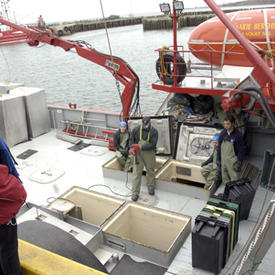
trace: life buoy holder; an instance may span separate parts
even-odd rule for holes
[[[163,52],[165,53],[160,52],[160,56],[157,61],[156,64],[156,72],[161,81],[168,85],[172,85],[174,82],[174,56],[172,52]],[[185,62],[183,58],[178,54],[177,55],[177,74],[176,72],[177,78],[177,83],[179,83],[183,81],[187,72],[187,67]]]

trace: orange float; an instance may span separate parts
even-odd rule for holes
[[[189,48],[193,55],[205,62],[218,66],[228,65],[243,66],[252,66],[252,65],[245,55],[245,51],[234,37],[217,17],[213,17],[196,27],[191,34],[188,42]],[[275,9],[265,9],[261,10],[252,10],[240,11],[226,14],[246,38],[250,40],[262,53],[268,65],[274,67],[275,63]]]

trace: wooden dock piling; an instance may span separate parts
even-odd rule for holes
[[[142,22],[144,31],[151,30],[172,29],[173,27],[172,21],[169,17],[165,16],[158,16],[160,17],[143,18]],[[213,14],[194,14],[192,15],[187,15],[179,18],[178,23],[179,28],[190,26],[196,26],[214,16]]]

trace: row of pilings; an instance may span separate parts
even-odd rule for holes
[[[104,20],[82,21],[71,23],[65,23],[56,25],[48,26],[56,35],[61,36],[79,32],[102,29],[105,28],[105,22],[107,28],[119,27],[131,25],[142,24],[144,31],[151,30],[173,29],[173,23],[171,19],[167,16],[158,16],[156,17],[141,17],[123,18],[112,20],[107,20],[106,22],[102,21]],[[214,16],[213,14],[194,14],[190,15],[186,15],[178,18],[178,27],[180,28],[188,26],[196,26],[210,18]]]
[[[134,18],[126,18],[114,20],[106,21],[106,26],[107,28],[120,27],[130,25],[142,24],[142,17],[136,17]],[[87,31],[92,30],[101,29],[105,28],[105,24],[104,21],[98,20],[100,21],[92,22],[87,22],[79,23],[75,25],[75,31],[79,32],[82,31]]]
[[[65,22],[62,24],[55,24],[49,25],[46,27],[50,29],[54,32],[53,33],[59,36],[61,36],[79,32],[94,30],[103,29],[105,28],[105,23],[107,28],[119,27],[131,25],[142,24],[142,17],[134,17],[132,18],[124,18],[112,20],[108,20],[105,22],[102,20],[96,20],[88,21],[90,20],[75,22]]]
[[[173,22],[170,17],[166,16],[158,16],[160,17],[143,18],[143,29],[144,31],[151,30],[173,29]],[[196,26],[207,20],[212,17],[214,17],[214,14],[194,14],[192,15],[186,15],[182,17],[179,17],[178,22],[178,28],[180,28],[190,26]]]

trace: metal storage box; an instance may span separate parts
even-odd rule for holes
[[[198,165],[179,161],[175,160],[170,160],[165,163],[165,165],[159,169],[155,176],[156,180],[157,188],[163,190],[192,197],[197,198],[204,200],[208,200],[211,194],[213,194],[217,188],[216,184],[212,184],[208,189],[204,189],[205,180],[201,174],[201,167]]]
[[[45,133],[49,132],[51,128],[50,124],[50,120],[49,113],[47,106],[45,92],[43,89],[37,88],[22,87],[18,87],[10,91],[10,94],[19,95],[23,96],[24,100],[27,118],[28,132],[29,138],[33,138]]]
[[[167,211],[131,202],[129,202],[122,207],[103,227],[103,234],[105,244],[121,250],[125,253],[129,253],[147,260],[162,266],[168,266],[172,261],[175,256],[189,234],[191,230],[191,217],[182,215]]]
[[[4,82],[0,83],[0,93],[8,94],[10,90],[14,89],[15,88],[23,86],[23,84],[21,83],[15,83],[7,82]]]
[[[17,222],[20,227],[20,223],[27,221],[36,220],[50,224],[55,226],[74,236],[77,240],[87,247],[90,251],[94,252],[101,246],[103,242],[103,238],[101,228],[91,224],[86,223],[82,221],[66,215],[65,219],[57,213],[49,209],[32,204],[28,202],[28,206],[24,205],[17,216]]]
[[[67,211],[65,211],[61,214],[72,216],[83,220],[84,221],[97,226],[100,226],[118,210],[125,202],[125,200],[119,199],[106,195],[78,187],[73,187],[64,194],[58,198],[65,199],[63,202],[72,202],[72,207]],[[48,206],[52,209],[56,209],[55,205],[56,201],[54,201]],[[59,209],[63,206],[59,204]],[[60,203],[62,204],[62,199]]]
[[[131,181],[132,177],[132,173],[128,173],[124,172],[122,167],[119,163],[116,157],[114,157],[108,161],[102,166],[103,172],[103,176],[109,178],[120,180],[126,179],[127,177],[128,181]],[[167,160],[167,158],[163,157],[158,157],[157,155],[156,159],[156,163],[155,172],[157,172],[164,164]],[[145,182],[145,178],[146,177],[142,176],[142,182]],[[143,174],[145,175],[145,169]]]
[[[9,147],[11,147],[17,144],[28,140],[27,124],[23,97],[14,95],[7,94],[3,94],[0,98],[0,136],[2,137]]]

